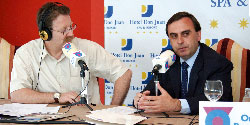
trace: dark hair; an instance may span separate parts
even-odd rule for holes
[[[187,12],[179,12],[175,14],[174,14],[168,21],[166,25],[166,33],[168,36],[168,25],[170,25],[170,24],[183,18],[186,17],[190,18],[192,21],[196,32],[201,30],[201,28],[200,24],[196,18],[191,14]]]
[[[61,3],[55,2],[49,2],[45,4],[39,9],[39,10],[37,14],[37,22],[38,28],[41,21],[45,22],[44,23],[44,27],[46,27],[50,29],[52,28],[52,21],[57,18],[60,14],[65,15],[69,15],[70,13],[70,9],[66,6]]]

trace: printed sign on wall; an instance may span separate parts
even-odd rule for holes
[[[188,0],[190,1],[182,0],[175,1],[171,0],[105,0],[105,11],[104,15],[105,33],[105,49],[121,60],[124,63],[133,71],[133,75],[128,95],[124,103],[126,105],[132,105],[133,99],[137,92],[141,92],[152,77],[151,73],[152,69],[152,60],[155,56],[159,55],[162,50],[171,49],[170,42],[166,34],[166,24],[169,18],[174,14],[181,11],[186,11],[194,15],[200,23],[202,28],[201,32],[202,36],[201,42],[211,46],[224,38],[230,38],[246,48],[250,49],[250,36],[249,38],[250,31],[249,27],[250,23],[249,10],[249,5],[248,0]],[[105,104],[110,104],[112,98],[114,85],[106,80],[105,85]]]

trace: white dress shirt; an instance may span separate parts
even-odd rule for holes
[[[185,61],[185,60],[181,58],[180,57],[180,61],[181,65],[183,61],[184,63],[184,61],[190,66],[187,68],[188,74],[187,90],[188,93],[189,80],[191,71],[191,70],[198,54],[200,49],[200,47],[198,47],[197,51],[195,53],[192,57]],[[184,114],[188,114],[192,112],[191,111],[188,103],[186,99],[179,99],[181,102],[181,106],[182,108],[180,112]],[[182,76],[182,72],[181,70],[181,74]],[[182,79],[181,80],[182,82]]]
[[[36,91],[43,92],[56,92],[63,93],[71,91],[74,91],[78,93],[83,89],[81,81],[80,72],[80,67],[73,67],[70,63],[68,58],[63,54],[61,56],[59,60],[56,59],[50,55],[46,49],[47,48],[43,49],[43,42],[40,38],[29,42],[24,45],[18,49],[15,55],[13,62],[13,67],[11,75],[10,92],[23,88],[28,88],[32,89],[32,84],[34,90],[37,87]],[[101,104],[100,99],[99,86],[97,81],[97,77],[104,78],[113,83],[129,69],[120,60],[112,55],[108,52],[102,47],[96,43],[85,39],[75,38],[72,41],[74,45],[86,55],[85,59],[90,73],[90,79],[88,87],[88,92],[90,103]],[[39,77],[38,81],[38,72],[40,66]]]

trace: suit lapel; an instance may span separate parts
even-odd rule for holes
[[[204,64],[203,53],[203,47],[200,43],[200,50],[198,55],[193,66],[191,70],[189,81],[188,92],[188,96],[193,95],[197,84],[198,82],[199,75],[201,72],[199,71],[201,71]]]
[[[181,67],[179,59],[177,59],[174,66],[173,64],[172,67],[172,72],[170,73],[170,77],[171,79],[174,92],[176,98],[179,98],[180,97],[181,83],[181,77],[180,70],[181,72]]]

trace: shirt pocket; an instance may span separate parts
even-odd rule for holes
[[[81,91],[83,87],[82,88],[82,83],[80,75],[80,69],[82,68],[78,67],[71,67],[70,72],[70,76],[69,87],[71,91],[79,92]]]
[[[81,77],[70,77],[70,80],[69,87],[71,91],[74,91],[78,93],[79,92],[83,89],[81,81]]]
[[[70,76],[73,77],[80,77],[80,72],[81,68],[79,67],[70,67]]]

